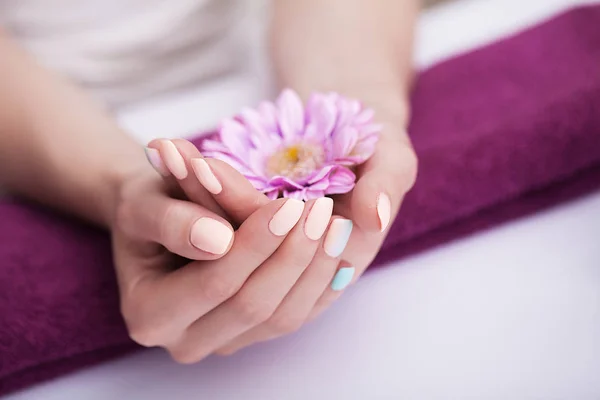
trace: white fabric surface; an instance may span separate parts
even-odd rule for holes
[[[0,0],[0,25],[44,64],[69,76],[99,98],[113,106],[141,98],[145,98],[175,87],[188,86],[226,70],[234,70],[244,58],[243,40],[237,35],[240,22],[248,15],[247,2],[238,0]]]
[[[205,399],[425,399],[600,399],[600,192],[553,209],[441,247],[368,274],[352,288],[323,317],[293,336],[250,348],[230,358],[213,357],[195,366],[176,366],[162,350],[150,350],[98,366],[10,396],[4,400]],[[427,12],[420,20],[417,61],[422,66],[506,34],[581,1],[563,0],[540,0],[525,2],[518,0],[462,0]],[[180,135],[213,125],[219,117],[236,111],[240,106],[254,103],[260,96],[256,82],[243,76],[235,76],[193,91],[129,108],[121,117],[122,123],[142,140],[159,135]]]

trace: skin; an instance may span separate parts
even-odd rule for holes
[[[354,280],[358,279],[375,257],[387,233],[380,231],[380,223],[376,211],[377,199],[381,192],[390,196],[392,221],[397,214],[404,196],[413,185],[417,175],[417,159],[406,130],[409,116],[408,95],[412,76],[411,57],[415,17],[418,11],[418,1],[358,0],[279,0],[274,3],[271,40],[272,58],[281,87],[294,87],[305,99],[314,91],[333,91],[359,99],[376,111],[376,119],[385,125],[376,152],[359,170],[357,184],[353,191],[335,199],[334,213],[352,220],[355,224],[350,240],[342,256],[342,266],[349,264],[356,268]],[[297,306],[288,306],[287,316],[282,314],[277,323],[256,328],[238,337],[219,350],[223,354],[230,354],[253,343],[271,339],[295,331],[304,321],[313,319],[329,307],[342,293],[327,289],[321,295],[305,320],[301,310],[308,300],[289,299],[289,303],[296,301]]]
[[[332,259],[323,252],[322,240],[308,240],[302,227],[312,204],[308,203],[298,224],[286,236],[273,236],[266,227],[283,200],[269,202],[228,165],[210,159],[210,165],[224,187],[216,197],[207,192],[190,172],[184,180],[159,176],[149,165],[140,146],[121,130],[110,114],[73,83],[40,66],[5,34],[0,32],[0,152],[0,184],[11,191],[90,221],[111,230],[116,273],[120,287],[122,312],[132,338],[145,346],[164,346],[178,362],[196,362],[214,352],[227,354],[251,344],[292,332],[323,311],[341,294],[327,288],[340,263],[348,263],[357,268],[356,280],[372,260],[387,232],[380,232],[375,201],[383,191],[390,196],[394,218],[403,197],[415,180],[417,163],[405,129],[408,118],[407,94],[410,82],[410,56],[416,1],[360,0],[302,1],[276,0],[272,28],[272,59],[280,85],[295,88],[304,97],[314,90],[332,90],[360,99],[377,111],[376,118],[386,126],[375,155],[361,167],[355,191],[336,199],[334,214],[354,220],[355,225],[349,245],[340,258]],[[226,254],[219,256],[198,250],[189,243],[189,231],[194,221],[207,216],[221,221],[232,228],[239,227]],[[185,140],[174,143],[187,161],[198,156]],[[280,269],[281,259],[292,263],[292,268]]]

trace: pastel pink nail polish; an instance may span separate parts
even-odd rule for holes
[[[281,236],[286,235],[297,223],[302,215],[305,206],[304,202],[294,199],[287,199],[285,203],[281,207],[274,215],[269,223],[269,229],[274,235]]]
[[[377,212],[380,224],[380,231],[383,232],[388,226],[390,222],[391,216],[391,204],[390,199],[388,195],[384,193],[380,193],[377,203]]]
[[[210,253],[219,255],[224,253],[227,249],[233,238],[233,233],[227,226],[220,222],[211,218],[204,217],[197,220],[192,227],[190,235],[190,241],[195,247]]]
[[[153,148],[145,147],[145,152],[147,159],[153,168],[161,175],[166,177],[170,175],[170,174],[163,161],[158,150]]]
[[[196,176],[200,182],[207,190],[213,194],[219,194],[222,190],[222,186],[208,164],[204,159],[198,158],[193,158],[190,162]]]
[[[181,180],[186,178],[188,174],[187,168],[185,162],[183,158],[177,149],[174,143],[169,140],[161,140],[162,149],[161,147],[163,158],[164,156],[164,162],[169,170],[176,178]]]
[[[313,205],[307,217],[304,228],[305,228],[305,233],[308,238],[312,240],[319,240],[322,236],[327,228],[332,214],[333,206],[333,200],[330,198],[324,197],[316,200]]]

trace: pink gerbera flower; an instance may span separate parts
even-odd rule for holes
[[[296,92],[288,89],[283,91],[275,103],[263,101],[257,109],[244,109],[236,118],[224,120],[215,139],[205,140],[202,147],[203,155],[225,161],[242,173],[256,188],[272,199],[282,196],[305,200],[333,194],[347,193],[354,188],[356,177],[351,168],[368,160],[374,152],[381,126],[373,122],[374,111],[364,108],[358,101],[345,98],[335,93],[312,95],[305,108]]]

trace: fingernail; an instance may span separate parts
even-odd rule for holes
[[[312,240],[319,240],[324,233],[329,223],[333,208],[333,201],[331,198],[323,197],[315,201],[307,217],[304,228],[305,228],[305,233],[308,238]]]
[[[169,140],[162,140],[164,162],[173,175],[178,179],[183,179],[187,177],[188,173],[185,163],[183,158],[177,149],[174,143]]]
[[[342,254],[349,240],[352,231],[353,225],[352,221],[347,219],[334,219],[332,222],[324,242],[324,250],[329,256],[335,258]]]
[[[391,204],[390,199],[388,195],[384,193],[380,193],[377,203],[377,211],[380,223],[380,231],[382,232],[386,229],[390,222],[391,216]]]
[[[158,150],[153,148],[145,147],[145,152],[147,159],[152,166],[157,172],[163,176],[169,176],[169,172],[163,162]]]
[[[288,233],[297,223],[302,215],[304,208],[304,202],[294,199],[287,199],[283,205],[275,214],[272,218],[269,224],[269,229],[275,236],[282,236]]]
[[[218,194],[222,191],[222,187],[216,176],[215,176],[207,162],[201,158],[195,158],[190,161],[196,176],[200,182],[210,193],[214,194]]]
[[[351,282],[353,278],[355,271],[355,267],[345,267],[339,269],[333,279],[331,285],[331,289],[335,291],[340,291],[346,288]]]
[[[219,255],[224,253],[228,248],[230,243],[233,238],[233,233],[227,226],[220,222],[211,218],[203,217],[196,221],[192,227],[190,238],[191,243],[197,248],[210,253]]]

